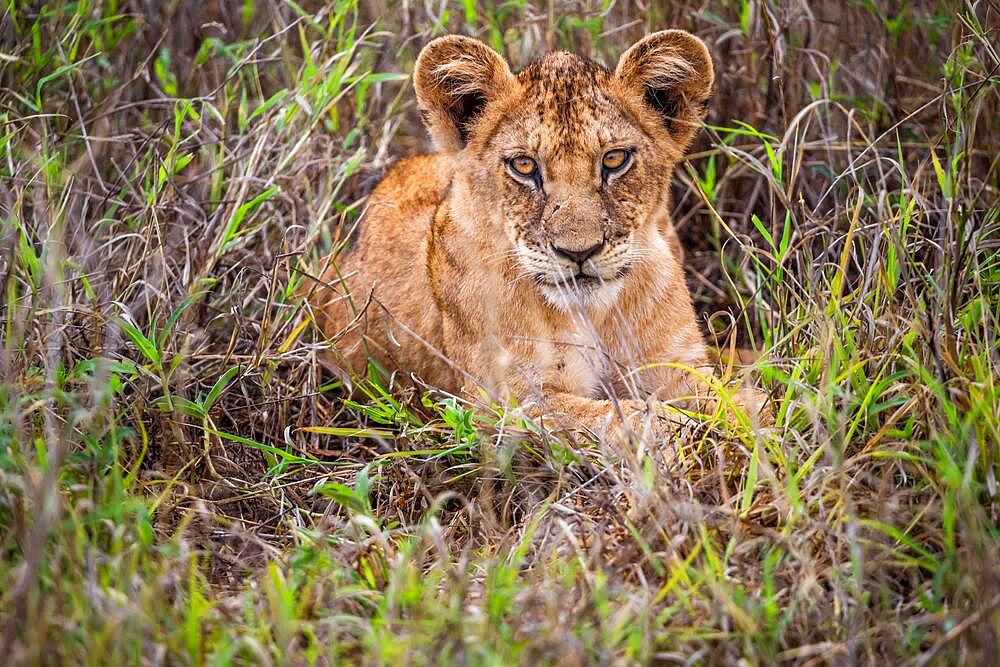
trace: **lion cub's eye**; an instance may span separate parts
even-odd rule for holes
[[[529,177],[535,175],[538,168],[536,161],[528,156],[521,155],[510,159],[507,163],[513,171],[522,176]]]
[[[605,153],[602,159],[602,165],[605,175],[623,170],[629,163],[631,156],[630,151],[623,149],[615,149]]]

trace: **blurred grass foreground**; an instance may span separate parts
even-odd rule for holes
[[[452,664],[995,664],[1000,636],[1000,206],[1000,6],[991,0],[454,1],[274,0],[0,0],[0,660],[9,665]],[[309,266],[358,220],[366,195],[395,158],[428,150],[407,75],[422,44],[452,31],[480,37],[519,67],[550,49],[568,49],[607,64],[647,31],[681,27],[702,36],[713,52],[718,80],[706,126],[674,180],[674,219],[685,247],[687,277],[707,337],[765,353],[753,370],[774,401],[775,428],[753,431],[710,422],[681,444],[678,465],[665,473],[640,451],[617,457],[606,446],[472,411],[454,399],[384,378],[343,378],[321,364],[325,341],[296,296]]]

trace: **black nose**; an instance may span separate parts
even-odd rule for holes
[[[574,262],[581,264],[588,259],[602,250],[604,245],[603,241],[584,249],[580,250],[571,250],[553,245],[552,248],[556,255],[567,258]]]

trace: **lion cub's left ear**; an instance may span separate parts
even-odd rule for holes
[[[620,58],[615,74],[626,87],[641,95],[645,103],[660,114],[669,133],[682,147],[687,147],[705,113],[705,104],[710,95],[714,79],[713,66],[709,52],[703,41],[684,30],[665,30],[647,36],[628,49]]]
[[[414,84],[421,114],[438,150],[447,152],[461,150],[468,143],[471,130],[489,102],[510,92],[515,84],[515,80],[505,60],[497,53],[480,41],[464,36],[452,35],[433,40],[425,46],[418,57],[414,71]]]

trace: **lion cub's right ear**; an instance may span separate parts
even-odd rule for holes
[[[438,150],[447,152],[461,150],[468,142],[471,128],[489,101],[510,91],[516,82],[508,65],[502,57],[483,43],[468,37],[454,35],[435,39],[423,48],[415,64],[414,83],[419,107],[423,119]]]

